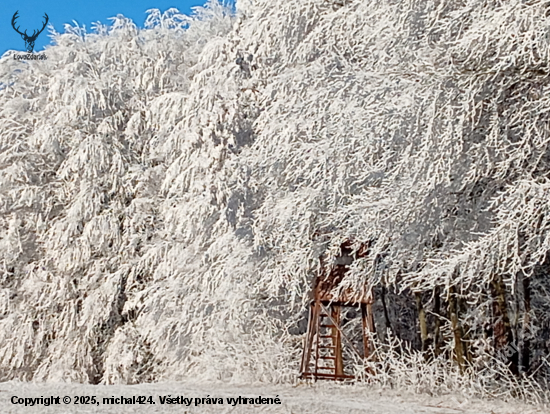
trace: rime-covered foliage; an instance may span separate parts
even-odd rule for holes
[[[298,370],[306,294],[319,266],[318,256],[336,255],[343,240],[370,245],[368,256],[353,262],[343,285],[373,287],[381,352],[391,352],[391,321],[381,316],[381,307],[393,319],[393,333],[418,349],[414,294],[428,311],[428,326],[441,325],[425,339],[431,347],[441,348],[435,358],[457,359],[461,368],[483,373],[500,364],[519,365],[519,373],[544,383],[548,378],[550,283],[546,272],[550,247],[549,8],[545,1],[432,0],[238,0],[236,15],[213,0],[191,17],[152,10],[144,30],[119,15],[109,27],[96,27],[92,35],[68,26],[64,34],[54,34],[55,45],[47,49],[48,61],[16,62],[8,52],[0,61],[0,365],[3,378],[123,383],[192,377],[202,379],[288,381]],[[521,356],[514,360],[499,361],[495,353],[512,344]],[[395,333],[396,323],[409,328],[410,336]],[[463,362],[456,355],[458,342],[463,342]],[[459,326],[445,309],[455,307]],[[388,306],[379,295],[395,296]]]

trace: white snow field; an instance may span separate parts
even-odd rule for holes
[[[72,384],[59,384],[39,385],[27,383],[8,382],[0,384],[0,412],[4,414],[97,413],[125,414],[130,413],[142,414],[165,413],[202,413],[206,414],[239,413],[329,414],[520,414],[550,413],[550,411],[516,403],[506,403],[495,401],[468,400],[463,397],[448,395],[439,398],[401,393],[390,390],[379,391],[329,383],[297,386],[283,385],[230,386],[225,384],[197,385],[182,383],[101,386]],[[104,397],[113,397],[152,396],[156,404],[140,405],[94,405],[76,406],[72,403],[46,406],[34,406],[14,405],[10,401],[13,396],[32,398],[51,396],[70,396],[72,400],[77,396],[96,396],[100,401]],[[210,397],[223,398],[223,404],[176,404],[160,404],[159,396],[167,396],[188,398],[203,398]],[[226,399],[240,396],[250,398],[279,396],[281,405],[233,405],[228,403]]]
[[[25,408],[9,405],[10,394],[127,393],[208,395],[279,394],[284,404],[276,407],[190,407],[190,412],[276,412],[333,413],[507,412],[507,405],[478,402],[458,403],[448,397],[420,399],[338,386],[290,387],[300,370],[311,288],[316,276],[333,270],[346,242],[350,250],[339,288],[354,293],[368,290],[372,296],[373,330],[367,334],[372,350],[366,359],[362,333],[349,326],[361,316],[352,308],[341,319],[354,348],[346,347],[346,372],[357,377],[373,371],[369,385],[439,395],[460,394],[544,405],[550,401],[550,17],[549,0],[237,0],[236,11],[214,0],[187,17],[174,10],[151,10],[144,29],[120,15],[108,26],[99,25],[90,32],[68,25],[64,33],[52,33],[54,44],[45,51],[46,60],[23,60],[12,50],[0,58],[0,381],[24,381],[2,383],[2,412],[60,412],[58,407]],[[194,380],[213,385],[140,385]],[[106,412],[130,412],[134,407],[108,407]],[[170,410],[157,404],[135,412]],[[225,384],[273,384],[231,388]],[[536,408],[521,407],[508,412],[525,413]],[[87,408],[62,407],[73,413]]]

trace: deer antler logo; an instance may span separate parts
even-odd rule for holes
[[[11,22],[14,29],[17,33],[19,33],[25,42],[25,45],[28,53],[32,53],[34,48],[34,44],[39,34],[43,31],[47,24],[49,20],[48,16],[45,12],[45,21],[42,28],[37,32],[34,29],[32,35],[28,37],[26,29],[24,33],[19,32],[19,25],[16,29],[15,22],[18,16],[18,11],[16,11],[13,16]]]

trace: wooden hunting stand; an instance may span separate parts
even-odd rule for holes
[[[326,379],[339,380],[354,379],[354,375],[345,374],[342,350],[342,339],[359,356],[367,359],[372,353],[372,346],[369,342],[369,333],[375,333],[375,327],[372,309],[373,298],[371,292],[356,292],[344,289],[337,297],[331,292],[338,287],[354,258],[366,256],[366,249],[361,249],[352,257],[351,242],[341,244],[341,255],[336,258],[334,266],[325,267],[321,257],[321,274],[316,278],[309,313],[307,334],[302,358],[300,378],[307,379]],[[359,353],[353,344],[343,333],[341,323],[341,307],[352,307],[361,309],[363,347],[363,356]]]

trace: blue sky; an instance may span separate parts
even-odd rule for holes
[[[138,26],[142,27],[146,17],[146,10],[156,8],[164,11],[173,7],[186,14],[191,14],[191,7],[203,5],[207,0],[95,0],[91,1],[73,0],[66,1],[52,0],[35,0],[11,1],[3,0],[0,4],[0,56],[8,50],[25,51],[25,44],[20,35],[12,28],[11,21],[13,15],[18,9],[19,15],[16,25],[22,33],[27,29],[27,34],[32,34],[34,30],[42,27],[44,12],[49,15],[49,24],[52,24],[57,32],[64,32],[64,25],[68,23],[72,24],[73,20],[77,21],[80,26],[85,25],[87,31],[91,31],[91,23],[99,21],[104,24],[110,24],[108,18],[121,14],[132,19]],[[35,42],[35,52],[43,51],[45,45],[51,42],[47,26]]]

